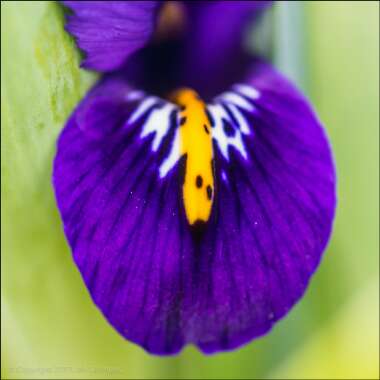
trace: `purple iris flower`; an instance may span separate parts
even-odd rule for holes
[[[154,1],[64,1],[69,10],[67,28],[86,55],[82,66],[106,74],[79,104],[67,122],[58,141],[53,178],[57,202],[74,259],[94,301],[108,320],[121,335],[152,353],[163,355],[178,353],[186,344],[194,344],[206,353],[234,349],[267,332],[303,295],[311,277],[317,267],[330,236],[335,207],[335,176],[331,152],[323,129],[307,101],[294,86],[268,64],[247,54],[242,47],[242,34],[248,21],[259,14],[271,2],[253,1],[224,1],[169,3]]]

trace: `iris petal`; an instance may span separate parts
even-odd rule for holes
[[[330,150],[322,128],[305,100],[295,88],[269,66],[262,64],[255,69],[245,82],[216,98],[208,108],[214,141],[215,183],[214,203],[209,222],[199,230],[193,230],[187,223],[182,200],[183,160],[176,149],[178,122],[176,105],[133,91],[121,78],[109,78],[99,84],[78,107],[66,125],[60,137],[54,167],[54,186],[67,237],[76,263],[94,301],[112,325],[125,337],[155,354],[174,354],[188,343],[193,343],[206,353],[235,348],[268,331],[302,296],[327,244],[331,229],[335,206],[335,176]],[[224,130],[223,121],[228,123],[231,130]]]
[[[261,13],[272,5],[273,1],[236,1],[190,1],[186,2],[191,22],[188,27],[185,52],[186,75],[189,79],[189,83],[207,96],[213,92],[208,88],[217,89],[226,77],[234,77],[236,71],[240,76],[244,65],[243,47],[244,33],[249,21],[255,21]],[[208,78],[206,86],[202,78]]]
[[[68,16],[68,21],[66,25],[67,31],[76,37],[79,47],[86,53],[86,57],[82,64],[83,67],[99,71],[108,71],[118,69],[132,53],[141,48],[147,43],[151,36],[154,29],[157,10],[160,5],[158,1],[62,1],[62,2],[65,6],[71,9],[74,13]]]
[[[149,133],[146,128],[152,116],[157,115],[168,105],[155,98],[146,108],[147,98],[141,99],[141,94],[131,91],[124,81],[112,78],[99,84],[78,107],[68,122],[61,135],[54,167],[54,183],[58,203],[64,223],[65,232],[73,252],[74,259],[80,270],[94,301],[113,325],[121,334],[145,347],[152,352],[163,353],[178,351],[183,344],[182,332],[178,325],[179,321],[176,316],[180,311],[184,290],[187,285],[181,276],[181,265],[185,273],[190,271],[184,267],[190,256],[190,241],[185,232],[184,219],[179,217],[180,211],[179,172],[170,171],[163,182],[159,175],[159,168],[171,146],[176,118],[168,119],[167,135],[160,140],[159,149],[153,152],[155,133]],[[97,106],[107,98],[111,113],[103,111]],[[111,121],[109,125],[104,125],[103,120]],[[143,107],[145,112],[135,112]],[[134,121],[126,125],[127,119]]]
[[[241,133],[244,150],[233,144],[228,144],[228,148],[223,148],[223,139],[229,139],[228,134],[223,138],[215,134],[215,157],[217,177],[215,208],[209,235],[204,238],[209,242],[214,242],[214,249],[205,245],[201,256],[206,257],[208,251],[213,252],[209,263],[205,262],[200,265],[208,270],[205,291],[201,292],[204,305],[209,305],[198,321],[203,330],[199,332],[199,346],[205,353],[234,348],[268,331],[275,322],[285,315],[303,295],[312,274],[317,267],[330,236],[335,207],[335,174],[330,150],[322,128],[305,100],[296,89],[269,66],[262,64],[257,66],[246,82],[247,87],[237,86],[230,91],[236,95],[236,99],[230,96],[217,98],[210,111],[215,120],[218,113],[215,109],[233,106],[250,127],[249,133]],[[219,113],[232,124],[236,123],[236,118],[227,113]],[[251,103],[251,110],[241,101],[239,97]]]

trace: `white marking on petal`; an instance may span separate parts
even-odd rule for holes
[[[169,154],[159,167],[160,177],[161,178],[165,177],[169,171],[173,168],[180,158],[180,142],[179,129],[177,129],[174,138],[171,149]]]
[[[237,84],[232,87],[236,92],[237,92],[253,100],[255,100],[259,98],[260,96],[260,92],[252,86],[251,86],[244,84]]]
[[[214,105],[210,104],[207,108],[211,115],[214,120],[214,125],[212,131],[212,136],[217,142],[220,150],[223,156],[228,160],[228,153],[227,144],[228,146],[227,136],[224,134],[222,126],[222,117],[224,116],[224,112],[223,108],[218,105]]]
[[[241,112],[236,106],[232,104],[228,104],[228,107],[229,109],[232,113],[235,118],[242,133],[246,135],[250,134],[251,130],[247,121],[246,120],[245,116],[243,116]]]
[[[152,133],[156,133],[155,134],[152,146],[152,151],[157,151],[164,137],[168,133],[170,126],[170,116],[171,112],[177,108],[177,107],[170,103],[166,103],[162,108],[158,109],[152,111],[149,116],[144,125],[142,132],[140,136],[144,137]]]
[[[223,93],[221,95],[216,98],[216,100],[223,100],[228,103],[231,103],[239,107],[248,111],[252,111],[254,107],[253,106],[249,101],[239,94],[231,91]]]
[[[157,152],[161,145],[164,138],[169,132],[172,120],[171,116],[173,111],[178,110],[178,106],[170,102],[163,102],[163,100],[155,96],[146,96],[137,106],[128,120],[127,124],[131,124],[149,112],[147,119],[143,122],[140,138],[144,138],[152,134],[154,134],[151,148],[153,152]],[[180,157],[180,138],[178,128],[175,133],[170,151],[163,161],[159,168],[159,175],[161,178],[165,177],[170,170],[175,166]],[[127,97],[130,101],[139,99],[139,98],[144,96],[144,91],[132,91]],[[152,109],[155,105],[160,105],[160,107]]]
[[[159,98],[158,98],[154,96],[150,96],[146,98],[145,98],[137,107],[130,117],[128,121],[129,125],[133,123],[137,120],[149,109],[153,106],[158,103]]]
[[[213,104],[208,105],[208,109],[215,123],[212,134],[222,155],[229,161],[229,156],[228,152],[230,145],[239,151],[242,156],[247,160],[247,154],[244,143],[243,135],[253,134],[254,130],[247,119],[244,111],[249,111],[252,115],[256,110],[256,106],[249,100],[254,100],[260,97],[259,91],[253,87],[245,84],[237,84],[232,87],[232,90],[223,93],[216,98]],[[223,119],[233,125],[238,124],[233,136],[228,136],[224,130],[223,125]]]
[[[229,157],[228,150],[231,145],[236,148],[244,158],[247,158],[247,155],[242,137],[241,131],[235,128],[235,132],[234,136],[227,136],[224,131],[223,124],[223,118],[232,123],[232,121],[227,113],[221,104],[217,103],[208,105],[208,109],[210,113],[214,120],[214,126],[212,129],[212,137],[215,139],[222,154],[229,161]]]

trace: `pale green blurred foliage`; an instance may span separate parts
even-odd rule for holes
[[[364,2],[310,2],[292,5],[281,3],[273,13],[277,64],[302,86],[311,99],[331,139],[337,164],[339,202],[333,237],[321,266],[304,298],[270,334],[234,352],[205,357],[193,348],[187,348],[177,357],[165,358],[153,357],[121,338],[108,324],[93,304],[72,261],[62,230],[51,187],[51,168],[56,138],[70,112],[97,77],[79,68],[80,59],[73,40],[63,31],[63,8],[52,2],[1,2],[1,67],[2,275],[2,378],[308,378],[379,378],[379,372],[379,213],[378,193],[379,189],[379,3]],[[285,17],[295,17],[299,34],[292,32],[292,23]]]

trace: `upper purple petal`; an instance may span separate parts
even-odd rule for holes
[[[201,234],[194,234],[187,224],[181,194],[184,157],[180,158],[161,175],[162,165],[173,151],[178,125],[176,107],[155,97],[146,97],[131,90],[129,85],[119,78],[106,79],[90,92],[71,117],[60,136],[54,167],[54,187],[67,238],[73,252],[73,256],[94,301],[112,325],[125,337],[155,354],[175,354],[187,343],[196,344],[206,353],[235,348],[268,331],[303,295],[311,277],[318,265],[331,233],[335,207],[335,176],[331,153],[324,131],[304,97],[269,65],[260,64],[255,66],[243,85],[238,85],[214,100],[208,107],[214,141],[215,183],[214,203],[210,220]]]
[[[86,56],[82,64],[85,68],[101,71],[110,71],[119,68],[132,53],[141,48],[147,43],[151,36],[155,25],[156,13],[160,4],[160,1],[63,1],[62,3],[73,11],[73,14],[68,16],[66,27],[67,31],[76,37],[79,47],[85,52]]]
[[[243,37],[249,22],[257,17],[260,13],[271,5],[273,1],[235,1],[190,1],[186,2],[189,13],[189,24],[186,39],[186,55],[185,62],[187,71],[192,73],[193,77],[199,78],[199,82],[218,76],[221,71],[226,72],[225,69],[232,65],[237,65],[243,45]]]

